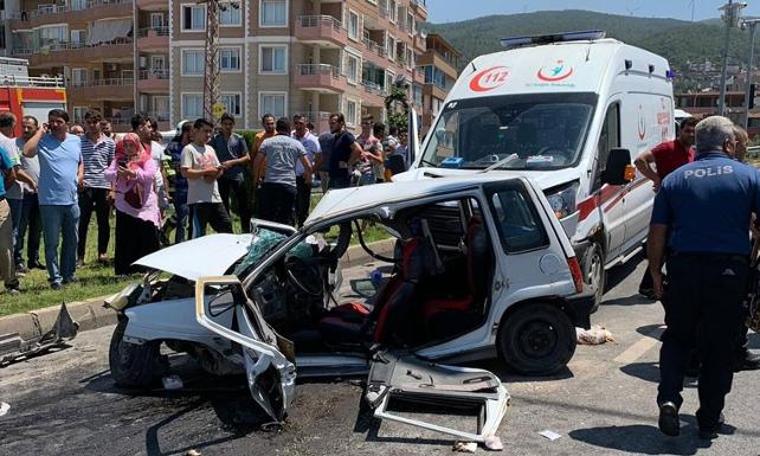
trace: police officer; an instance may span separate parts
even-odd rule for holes
[[[696,127],[697,160],[677,169],[664,180],[655,200],[649,235],[648,256],[656,296],[663,300],[667,328],[663,335],[660,356],[660,382],[658,390],[659,428],[666,435],[674,436],[680,434],[678,411],[682,403],[681,393],[689,352],[696,348],[701,360],[698,386],[700,405],[697,415],[700,438],[711,439],[717,437],[726,394],[730,391],[733,377],[733,354],[742,318],[742,301],[746,292],[750,247],[748,231],[752,213],[760,211],[760,176],[755,169],[733,160],[735,141],[732,122],[725,117],[714,116],[701,121]],[[665,294],[661,269],[666,245],[671,253],[667,259],[668,281]]]

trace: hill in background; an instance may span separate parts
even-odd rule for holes
[[[678,74],[684,75],[687,62],[702,63],[709,60],[715,64],[720,64],[725,30],[717,20],[694,22],[671,19],[659,19],[614,15],[578,10],[567,10],[508,15],[489,16],[460,22],[428,25],[431,32],[440,33],[464,54],[462,66],[477,55],[503,50],[498,42],[501,37],[531,35],[597,29],[606,31],[608,36],[651,51],[666,57]],[[734,29],[732,33],[728,62],[745,64],[748,47],[748,33]],[[691,86],[688,78],[676,80],[677,90]],[[760,45],[756,49],[755,62],[760,61]]]

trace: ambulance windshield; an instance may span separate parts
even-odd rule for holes
[[[449,101],[442,109],[435,124],[427,135],[432,135],[422,153],[420,166],[468,169],[483,169],[498,163],[497,169],[522,170],[558,169],[572,166],[578,161],[588,130],[597,98],[593,93],[505,95]]]

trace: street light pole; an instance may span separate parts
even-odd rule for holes
[[[733,12],[733,5],[732,0],[728,0],[728,4],[721,9],[725,9],[724,17],[726,30],[725,31],[724,48],[722,58],[722,66],[720,82],[719,106],[718,108],[720,117],[725,115],[725,99],[726,87],[727,67],[728,51],[730,40],[730,31]]]
[[[749,53],[745,89],[744,106],[745,110],[743,124],[745,131],[748,127],[749,112],[750,100],[750,91],[752,80],[752,69],[754,53],[754,47],[756,27],[757,24],[760,20],[755,19],[753,20],[747,20],[743,22],[743,27],[750,27],[749,49]]]

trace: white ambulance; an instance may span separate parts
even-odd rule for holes
[[[640,173],[627,184],[617,185],[603,178],[609,161],[631,160],[640,153],[674,137],[672,74],[667,60],[650,52],[604,37],[604,32],[575,32],[563,34],[505,39],[502,43],[508,50],[478,57],[466,66],[450,91],[421,147],[411,138],[412,164],[408,172],[394,176],[394,180],[410,180],[483,172],[525,175],[534,180],[545,193],[580,258],[587,284],[597,293],[597,307],[603,294],[606,270],[629,259],[640,250],[647,233],[654,193],[651,185]]]

